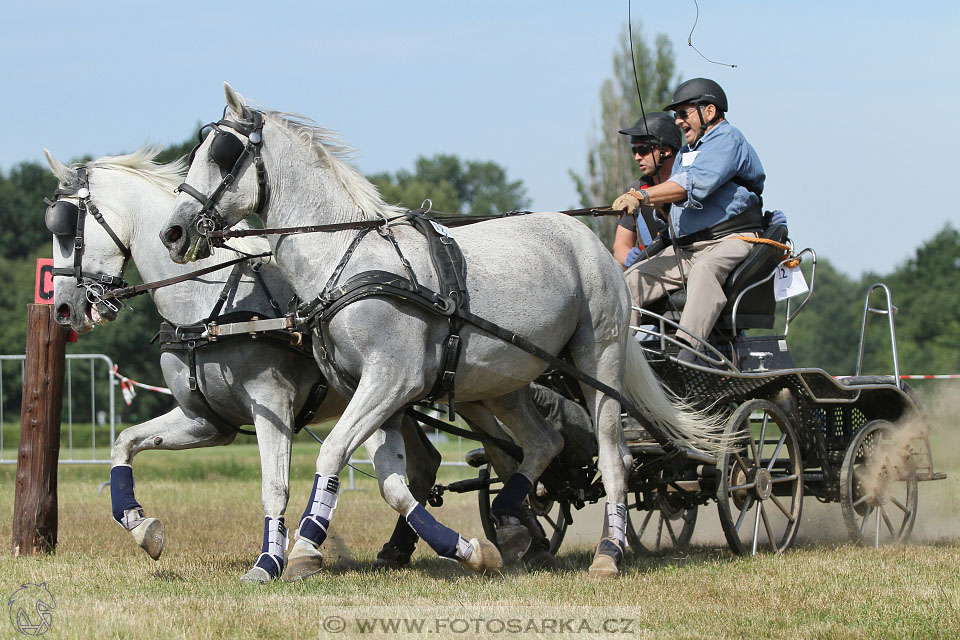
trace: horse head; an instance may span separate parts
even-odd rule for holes
[[[98,324],[116,319],[119,306],[116,300],[105,299],[104,294],[112,288],[126,286],[122,279],[129,256],[130,234],[126,222],[106,205],[95,198],[91,192],[87,166],[71,168],[58,161],[48,150],[43,149],[51,170],[59,182],[59,187],[45,214],[46,225],[54,236],[53,248],[54,264],[54,304],[58,323],[68,326],[79,333],[89,332]]]
[[[212,231],[221,231],[262,210],[266,203],[266,174],[260,151],[263,135],[263,114],[249,109],[243,104],[243,98],[224,82],[227,110],[221,120],[201,128],[199,143],[191,155],[189,171],[183,183],[178,187],[179,195],[167,224],[160,233],[161,240],[175,262],[184,263],[207,257],[211,254],[211,240],[208,234]]]

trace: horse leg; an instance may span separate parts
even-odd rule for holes
[[[138,545],[142,548],[156,561],[160,556],[164,545],[164,528],[161,520],[146,517],[143,509],[135,497],[132,465],[133,457],[141,451],[154,449],[175,450],[230,444],[237,434],[222,434],[208,421],[201,418],[190,418],[179,406],[166,414],[123,430],[117,438],[112,448],[111,489],[112,510],[114,519],[131,533]]]
[[[321,448],[312,493],[300,524],[299,535],[290,555],[284,580],[299,580],[318,573],[322,566],[322,554],[319,548],[325,539],[336,504],[339,487],[338,474],[354,451],[391,418],[395,433],[400,419],[399,410],[421,392],[422,381],[404,380],[392,370],[386,372],[372,371],[362,376],[357,390],[340,419]],[[471,570],[482,571],[488,568],[499,568],[501,561],[499,554],[492,545],[474,540],[468,542],[451,530],[438,523],[410,494],[403,477],[405,463],[400,445],[401,435],[396,433],[397,443],[395,451],[399,458],[385,459],[380,455],[381,464],[389,465],[383,490],[394,509],[403,514],[414,531],[437,551],[438,545]],[[447,544],[451,539],[447,532],[455,538],[452,548]]]
[[[528,500],[524,499],[520,505],[521,514],[520,521],[526,528],[531,538],[528,548],[520,557],[525,567],[530,571],[550,568],[554,563],[554,557],[549,551],[550,543],[544,530],[533,511]],[[500,448],[493,444],[485,444],[484,447],[488,460],[499,478],[508,478],[517,471],[519,463]],[[471,429],[495,437],[510,440],[510,435],[504,431],[501,424],[486,408],[481,406],[482,410],[490,415],[491,421],[480,424],[465,418]],[[550,421],[544,413],[543,409],[538,403],[538,410],[553,427],[559,426]]]
[[[262,502],[264,513],[264,532],[261,552],[252,568],[240,579],[241,583],[261,584],[280,577],[286,561],[287,533],[284,516],[289,497],[289,474],[292,443],[292,427],[294,420],[294,407],[288,403],[284,407],[269,408],[269,400],[281,401],[293,395],[276,394],[269,399],[252,397],[254,421],[261,462],[262,490]]]
[[[499,569],[502,565],[500,554],[491,543],[474,538],[468,541],[459,534],[443,525],[433,518],[412,494],[404,479],[406,464],[403,454],[403,440],[397,428],[399,416],[394,416],[389,423],[367,440],[366,449],[375,466],[382,497],[392,507],[400,513],[406,515],[406,520],[411,529],[427,543],[442,558],[458,561],[464,567],[475,572],[482,572],[488,569]]]
[[[616,575],[626,547],[626,511],[627,477],[632,461],[623,432],[620,417],[620,402],[587,385],[581,384],[588,406],[592,407],[598,446],[598,466],[606,497],[602,535],[589,570],[590,576],[602,578]],[[610,340],[605,346],[593,341],[590,345],[571,345],[571,353],[578,367],[587,372],[593,371],[596,378],[619,390],[621,386],[623,344],[622,340]]]
[[[411,493],[418,502],[425,502],[436,480],[436,474],[441,462],[441,456],[416,421],[405,415],[401,424],[404,448],[411,463],[407,469],[407,476]],[[398,569],[409,563],[419,537],[408,524],[404,516],[400,514],[390,539],[384,544],[373,565],[378,568]]]
[[[508,477],[501,490],[491,504],[491,512],[497,532],[497,542],[507,561],[518,561],[531,549],[534,536],[525,524],[524,502],[532,487],[551,461],[563,448],[563,439],[559,432],[547,423],[534,405],[532,392],[529,386],[500,397],[483,401],[483,406],[495,415],[512,434],[514,439],[524,452],[524,458]],[[480,412],[472,412],[472,417],[483,431],[494,428],[489,419]]]

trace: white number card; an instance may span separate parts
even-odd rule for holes
[[[779,265],[774,280],[774,292],[776,301],[782,301],[792,297],[806,293],[809,289],[802,272],[798,267],[787,267]]]

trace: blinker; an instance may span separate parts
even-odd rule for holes
[[[214,140],[211,146],[211,154],[212,158],[219,168],[226,172],[232,171],[237,161],[240,157],[244,150],[244,144],[236,137],[227,133],[222,133],[218,131]]]
[[[63,200],[59,200],[47,207],[45,214],[45,224],[47,229],[54,234],[58,236],[72,236],[76,234],[79,209],[76,205],[68,201]]]

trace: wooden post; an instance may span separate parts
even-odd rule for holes
[[[65,340],[68,329],[56,324],[53,305],[44,304],[28,304],[28,312],[26,354],[24,372],[20,435],[14,503],[12,552],[15,556],[54,552],[57,542],[58,505],[57,500],[57,470],[60,440],[60,427],[65,364]]]

